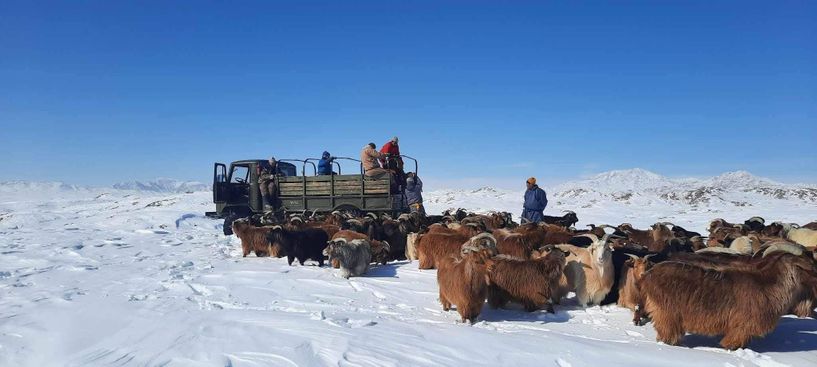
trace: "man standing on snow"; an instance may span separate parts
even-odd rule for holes
[[[525,192],[522,216],[522,223],[530,222],[537,223],[543,221],[544,217],[543,211],[546,207],[548,202],[546,193],[543,189],[539,188],[534,177],[531,177],[526,181],[527,191]]]

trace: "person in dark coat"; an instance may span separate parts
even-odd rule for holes
[[[522,222],[524,223],[529,222],[538,223],[544,220],[544,216],[543,212],[546,207],[548,202],[546,193],[543,189],[539,188],[534,177],[531,177],[526,181],[527,189],[524,196],[524,202],[522,215]]]
[[[332,164],[336,158],[336,157],[331,156],[330,152],[324,151],[321,158],[318,163],[318,175],[332,175],[336,174],[332,169]]]
[[[258,180],[262,197],[264,212],[271,212],[277,210],[278,204],[278,190],[277,183],[280,173],[277,161],[274,157],[271,157],[265,165],[263,161],[257,167]]]
[[[412,213],[416,212],[424,216],[426,215],[423,205],[422,190],[423,184],[419,177],[413,172],[409,172],[406,178],[405,197]]]

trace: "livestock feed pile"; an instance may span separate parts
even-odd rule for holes
[[[741,188],[719,194],[730,201],[754,200],[754,206],[730,206],[713,198],[707,203],[681,203],[647,187],[624,200],[620,191],[605,192],[598,178],[555,189],[543,224],[519,224],[520,194],[496,189],[438,191],[427,194],[429,216],[331,213],[292,217],[262,226],[252,217],[229,224],[235,235],[224,235],[223,222],[202,216],[213,207],[211,192],[181,193],[126,189],[85,188],[56,184],[2,183],[0,191],[0,366],[225,366],[384,366],[543,365],[566,366],[817,366],[817,321],[813,318],[817,296],[817,268],[810,233],[816,229],[817,201],[763,198]]]

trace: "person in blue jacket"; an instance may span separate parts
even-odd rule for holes
[[[425,218],[426,214],[423,205],[423,200],[422,195],[423,187],[423,183],[417,175],[413,172],[409,172],[406,178],[405,197],[412,213],[416,212]]]
[[[522,216],[522,222],[524,223],[529,222],[538,223],[544,220],[544,216],[543,212],[546,207],[548,202],[546,193],[543,189],[539,188],[534,177],[531,177],[526,181],[527,189],[524,196],[524,200]]]
[[[321,158],[318,163],[318,175],[332,175],[336,174],[332,169],[332,164],[336,157],[331,156],[329,152],[324,151]]]

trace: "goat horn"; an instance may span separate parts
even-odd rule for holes
[[[645,261],[649,259],[649,258],[657,255],[659,254],[649,254],[645,256],[644,259]]]
[[[633,254],[627,253],[624,254],[631,258],[635,260],[641,259],[639,257]]]

